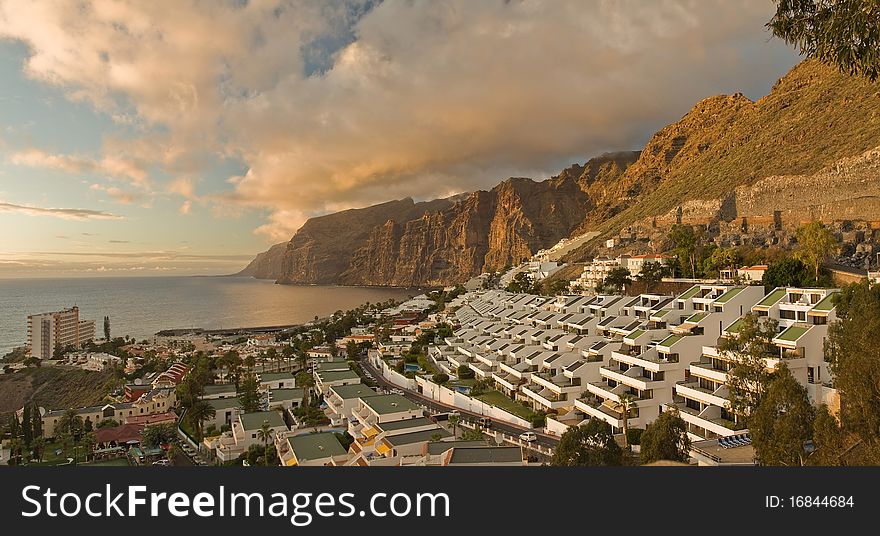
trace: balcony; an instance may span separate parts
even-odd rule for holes
[[[675,389],[675,393],[681,396],[707,404],[719,407],[725,407],[729,405],[727,398],[728,394],[728,390],[726,386],[722,385],[713,391],[700,386],[699,382],[693,381],[689,382],[681,382],[676,385]]]
[[[618,429],[623,428],[622,412],[618,408],[617,402],[604,400],[591,396],[587,395],[577,400],[573,403],[577,409],[592,417],[603,421]],[[630,410],[630,415],[628,419],[628,427],[636,427],[639,422],[639,417],[632,414],[637,410]]]
[[[726,383],[728,378],[727,373],[729,368],[719,364],[717,360],[713,360],[710,356],[702,356],[699,362],[695,363],[690,366],[690,371],[692,375],[721,383]]]
[[[667,404],[665,410],[669,407],[674,407],[678,410],[681,417],[689,426],[689,433],[704,439],[708,439],[709,434],[699,431],[702,430],[718,436],[724,437],[736,434],[746,429],[744,425],[721,417],[721,408],[716,406],[708,406],[702,410],[698,410],[689,407],[682,403],[675,404]],[[693,428],[701,429],[695,431]]]

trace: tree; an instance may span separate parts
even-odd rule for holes
[[[26,404],[22,410],[21,429],[21,435],[22,443],[25,448],[30,448],[33,437],[33,428],[31,425],[31,404]]]
[[[671,229],[669,237],[673,243],[676,255],[682,264],[690,267],[690,277],[695,279],[696,273],[698,252],[702,243],[702,233],[690,225],[677,224]]]
[[[619,395],[618,397],[621,410],[622,431],[624,436],[624,441],[627,453],[630,451],[630,446],[628,442],[628,429],[629,431],[628,423],[631,410],[636,406],[637,397],[631,393],[626,392]]]
[[[691,442],[687,434],[687,426],[684,420],[679,415],[677,410],[673,409],[662,413],[653,423],[649,424],[641,435],[640,440],[641,450],[640,454],[642,463],[649,463],[660,460],[669,460],[687,463],[689,456]]]
[[[776,348],[772,341],[777,334],[778,323],[774,318],[760,317],[750,312],[743,316],[735,333],[724,338],[718,347],[721,351],[734,357],[734,365],[728,372],[728,379],[726,383],[729,392],[730,410],[744,420],[748,420],[760,403],[771,377],[767,368],[766,359],[774,354]]]
[[[777,11],[767,25],[775,36],[798,49],[799,53],[837,67],[844,73],[863,76],[874,82],[880,75],[880,4],[875,0],[777,0]]]
[[[186,416],[190,423],[194,426],[197,440],[201,440],[203,433],[203,426],[205,421],[211,419],[216,415],[216,411],[213,406],[206,401],[202,400],[197,400],[191,405],[187,411]]]
[[[656,262],[646,262],[643,265],[639,273],[636,277],[637,280],[646,284],[646,292],[649,292],[654,285],[661,282],[663,277],[668,276],[668,270],[662,263]]]
[[[249,371],[241,382],[239,393],[239,399],[244,413],[251,413],[259,410],[261,401],[259,393],[259,384],[255,374]]]
[[[611,427],[606,423],[592,418],[585,424],[571,427],[563,434],[551,460],[550,464],[554,466],[617,466],[623,464],[623,453],[621,448],[614,440]]]
[[[800,260],[792,257],[788,257],[770,264],[764,274],[762,280],[765,290],[769,292],[778,287],[793,287],[808,286],[810,283],[810,275],[808,267]]]
[[[273,432],[271,428],[268,420],[264,420],[262,424],[260,429],[257,431],[258,437],[264,444],[264,465],[268,465],[269,458],[268,447],[269,440],[273,437]]]
[[[486,438],[481,430],[475,429],[466,429],[462,432],[461,439],[464,441],[484,441]]]
[[[810,465],[831,466],[841,465],[841,455],[844,450],[844,434],[839,425],[836,418],[831,414],[827,406],[823,404],[816,410],[813,425],[813,438],[814,450],[808,459]]]
[[[472,379],[475,377],[475,373],[471,368],[464,364],[462,364],[456,369],[457,374],[460,379]]]
[[[177,435],[176,425],[172,423],[163,423],[147,426],[142,433],[142,442],[145,446],[153,448],[173,442]]]
[[[449,424],[452,428],[453,438],[455,437],[460,418],[458,415],[450,415],[448,419]]]
[[[880,331],[880,286],[871,286],[865,281],[843,287],[835,299],[838,319],[829,326],[825,355],[841,398],[841,423],[845,429],[857,435],[870,449],[875,456],[880,458],[880,339],[877,335]]]
[[[441,385],[447,383],[450,379],[450,378],[447,374],[443,373],[437,373],[432,376],[432,380],[436,383]]]
[[[505,290],[512,293],[518,293],[533,294],[536,292],[534,283],[529,273],[524,271],[521,271],[515,275],[511,281],[507,286]]]
[[[30,424],[32,431],[32,436],[35,440],[43,438],[44,434],[44,428],[43,419],[38,406],[35,403],[32,410],[32,415]]]
[[[609,287],[616,292],[622,291],[626,285],[631,284],[632,282],[630,271],[626,268],[622,267],[617,267],[610,270],[603,281],[602,286]]]
[[[354,340],[351,340],[346,343],[346,355],[348,360],[357,360],[360,349],[358,345]]]
[[[765,396],[749,420],[749,428],[757,462],[762,465],[779,465],[792,466],[803,465],[805,461],[807,442],[812,438],[814,415],[814,409],[810,403],[806,389],[792,376],[784,362],[778,368]]]
[[[813,269],[813,281],[818,285],[822,265],[837,247],[836,240],[828,228],[818,221],[814,221],[797,229],[796,234],[798,246],[794,256]]]
[[[111,339],[110,321],[109,316],[104,316],[103,323],[103,327],[104,337],[105,341],[110,341]]]

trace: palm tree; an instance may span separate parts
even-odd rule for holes
[[[271,438],[273,434],[268,420],[264,420],[261,428],[257,431],[259,439],[263,441],[264,445],[264,465],[268,466],[268,443]]]
[[[195,428],[197,439],[201,441],[202,437],[203,425],[205,421],[214,417],[216,413],[215,409],[208,402],[201,400],[196,400],[189,408],[186,415],[190,422]]]
[[[631,393],[626,392],[618,396],[622,414],[622,425],[624,437],[625,449],[628,454],[630,451],[630,446],[628,440],[628,426],[629,412],[635,405],[637,398]]]
[[[457,415],[450,415],[448,419],[449,424],[452,426],[453,432],[453,440],[454,440],[459,422],[459,416]]]

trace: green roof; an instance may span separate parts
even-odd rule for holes
[[[415,443],[432,441],[435,435],[441,438],[452,437],[451,433],[443,428],[438,426],[437,428],[394,435],[385,437],[385,440],[393,446],[405,445]]]
[[[273,381],[291,380],[295,380],[295,374],[288,372],[280,372],[278,373],[262,373],[259,375],[261,383]]]
[[[810,327],[795,326],[791,326],[775,337],[776,340],[791,342],[797,341],[801,337],[808,331],[809,331]]]
[[[522,451],[519,447],[511,446],[483,446],[485,447],[467,448],[455,447],[449,463],[452,464],[499,463],[522,462]]]
[[[276,411],[265,411],[261,412],[248,413],[240,415],[241,422],[245,430],[256,430],[260,429],[265,421],[268,421],[270,428],[283,427],[287,427],[280,413]]]
[[[324,362],[320,362],[315,364],[313,368],[314,371],[322,372],[327,371],[333,371],[346,370],[350,369],[349,364],[345,361],[328,361]]]
[[[281,389],[270,389],[270,400],[274,401],[285,400],[301,400],[304,398],[305,390],[301,388],[283,388]]]
[[[364,404],[371,408],[374,412],[380,415],[405,411],[420,410],[419,406],[400,395],[396,394],[389,394],[385,395],[371,396],[363,399]]]
[[[684,322],[693,323],[698,323],[702,320],[707,317],[709,313],[700,311],[694,314],[687,318]]]
[[[240,401],[236,396],[231,398],[213,399],[205,400],[209,405],[217,411],[240,407],[241,405]]]
[[[827,312],[832,310],[836,306],[833,302],[836,292],[831,292],[824,298],[816,304],[813,308],[814,311],[818,311]]]
[[[342,399],[345,400],[377,395],[378,393],[368,386],[361,384],[351,384],[353,385],[337,386],[330,387],[330,390]]]
[[[383,423],[376,423],[374,426],[383,432],[402,430],[408,428],[412,428],[435,424],[432,421],[424,417],[413,418]]]
[[[646,331],[642,329],[637,329],[625,336],[625,338],[630,339],[635,339],[644,334]]]
[[[658,346],[670,347],[684,337],[680,335],[670,335],[661,341]]]
[[[756,306],[763,307],[769,307],[781,300],[786,294],[786,288],[777,288],[760,301]]]
[[[725,303],[743,291],[745,287],[735,287],[730,289],[717,298],[713,303],[719,303],[723,304]]]
[[[664,309],[654,313],[651,315],[652,317],[661,318],[663,317],[671,311],[670,309]]]
[[[733,333],[737,333],[741,328],[744,321],[745,320],[741,317],[731,324],[725,329],[726,332]]]
[[[345,455],[346,451],[343,447],[334,433],[326,432],[321,433],[314,433],[304,434],[288,438],[288,441],[298,463],[306,461]]]
[[[234,384],[219,384],[215,385],[208,385],[204,387],[204,395],[232,394],[236,394],[236,388]]]
[[[677,299],[684,300],[690,299],[695,296],[700,292],[701,288],[699,285],[695,285],[683,293],[684,294],[679,295]]]
[[[351,370],[344,370],[342,371],[332,371],[318,372],[316,373],[322,382],[329,382],[342,380],[359,379],[359,377],[357,373]]]

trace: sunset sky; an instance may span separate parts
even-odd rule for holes
[[[403,197],[432,198],[491,186],[509,176],[549,177],[568,165],[608,151],[639,149],[656,129],[682,116],[698,99],[738,91],[756,100],[799,59],[763,28],[775,8],[770,0],[616,1],[280,1],[70,1],[0,0],[0,277],[186,273],[213,274],[237,271],[256,253],[290,237],[309,216]]]

